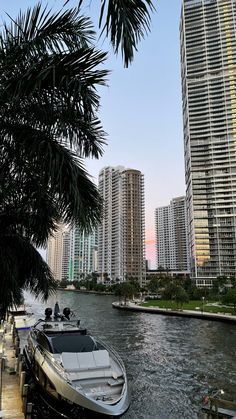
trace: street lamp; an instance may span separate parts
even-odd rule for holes
[[[220,389],[213,391],[211,395],[209,396],[213,398],[214,397],[218,396],[219,395],[223,395],[224,394],[224,390],[223,389]]]
[[[204,302],[205,298],[206,297],[202,296],[202,314],[204,311]]]

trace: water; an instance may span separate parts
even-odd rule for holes
[[[145,313],[133,313],[113,309],[111,304],[114,300],[114,296],[89,295],[72,292],[58,292],[57,297],[48,302],[47,306],[53,306],[57,298],[59,302],[61,309],[66,306],[71,307],[81,321],[82,326],[86,326],[90,333],[98,336],[117,350],[125,363],[131,392],[131,405],[129,411],[122,417],[126,419],[195,419],[200,408],[202,396],[212,389],[223,389],[230,398],[236,399],[236,326],[223,323],[194,319],[178,318]],[[42,314],[44,310],[42,304],[34,302],[33,306],[37,314]]]

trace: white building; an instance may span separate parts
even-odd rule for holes
[[[157,267],[160,267],[176,271],[189,271],[189,259],[187,233],[187,222],[186,201],[185,197],[177,197],[172,200],[169,206],[160,207],[156,209],[155,214],[156,227],[157,257]]]
[[[144,178],[140,171],[132,169],[126,169],[121,166],[116,167],[106,167],[99,173],[99,191],[104,201],[103,218],[98,230],[98,271],[103,279],[107,277],[113,280],[124,280],[134,278],[142,282],[145,275],[144,242]]]
[[[197,277],[236,276],[236,38],[235,34],[236,20],[235,0],[182,0],[182,10],[180,27],[182,91],[185,156],[185,170],[188,219],[189,219],[189,240],[191,267],[191,274]]]

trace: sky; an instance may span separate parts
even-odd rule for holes
[[[140,170],[144,174],[145,188],[146,238],[146,258],[152,261],[151,268],[155,268],[155,223],[154,214],[157,207],[169,204],[171,199],[185,194],[184,163],[182,117],[179,40],[179,25],[181,0],[153,0],[157,10],[152,17],[151,33],[138,45],[138,51],[132,64],[128,69],[124,69],[120,57],[114,57],[110,49],[109,58],[105,67],[111,70],[108,82],[109,86],[99,90],[101,97],[101,105],[99,116],[102,122],[104,129],[108,134],[108,143],[105,147],[103,157],[98,160],[86,160],[86,168],[97,184],[98,172],[105,166],[123,166]],[[36,3],[32,0],[0,0],[0,17],[1,23],[7,19],[6,13],[13,17],[17,17],[20,7],[22,11]],[[95,19],[96,11],[93,6],[100,5],[100,1],[96,0],[88,1],[84,11]],[[58,10],[63,4],[63,0],[48,0],[45,4],[49,4],[54,10]],[[110,47],[102,38],[99,45],[106,50]],[[67,7],[76,5],[76,0],[71,0]]]

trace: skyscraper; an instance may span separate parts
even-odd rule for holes
[[[63,224],[59,224],[56,232],[48,239],[47,250],[47,262],[56,280],[60,281],[64,279],[68,279],[69,271],[69,232],[68,227]]]
[[[187,191],[187,205],[189,224],[189,239],[192,274],[198,277],[215,276],[224,275],[228,276],[236,274],[236,40],[235,36],[236,14],[236,4],[234,0],[183,0],[180,26],[182,93],[185,155],[185,172]]]
[[[157,260],[157,267],[164,267],[162,268],[178,271],[189,271],[189,259],[187,237],[187,224],[186,201],[185,197],[178,197],[173,199],[168,206],[161,207],[157,208],[155,213],[156,223]]]
[[[167,269],[171,269],[170,254],[170,226],[169,228],[170,220],[170,206],[163,206],[155,209],[155,215],[156,239],[156,250],[157,264],[157,268],[161,267]]]
[[[98,270],[104,280],[107,275],[110,279],[117,280],[124,280],[133,278],[137,279],[141,283],[145,275],[144,244],[144,180],[141,172],[133,169],[126,169],[121,166],[116,167],[106,167],[99,173],[99,190],[104,202],[103,220],[98,230]]]
[[[96,257],[97,251],[96,236],[95,232],[88,234],[83,231],[78,227],[73,227],[70,232],[70,258],[69,279],[73,281],[74,280],[79,280],[85,278],[89,274],[97,270]]]

